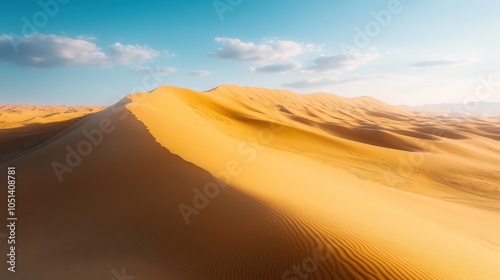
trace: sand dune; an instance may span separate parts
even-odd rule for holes
[[[11,158],[17,156],[16,152],[26,153],[32,148],[40,144],[81,118],[86,115],[97,112],[105,108],[104,107],[94,106],[81,106],[77,107],[65,106],[47,106],[25,105],[0,105],[0,159]]]
[[[105,108],[101,106],[63,106],[55,105],[49,106],[27,105],[0,105],[0,127],[3,129],[10,128],[14,128],[39,123],[57,122],[76,118],[93,113],[97,112]]]
[[[206,92],[164,86],[150,93],[132,95],[106,109],[75,108],[66,119],[56,119],[42,106],[25,115],[20,108],[18,118],[7,117],[8,107],[0,107],[0,129],[11,134],[0,134],[2,146],[20,133],[14,129],[30,129],[29,122],[39,122],[29,145],[9,146],[7,155],[0,159],[1,170],[13,165],[18,169],[18,272],[11,274],[0,270],[1,279],[113,279],[123,268],[137,279],[500,279],[500,118],[438,117],[430,114],[409,112],[368,97],[349,99],[323,93],[304,95],[283,91],[225,85]],[[1,242],[2,256],[5,248]]]

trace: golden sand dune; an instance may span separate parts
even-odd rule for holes
[[[104,107],[92,106],[80,106],[76,107],[66,106],[48,106],[26,105],[0,105],[0,159],[14,156],[13,154],[17,151],[25,153],[31,148],[36,146],[84,116],[104,109]]]
[[[20,149],[13,151],[15,158],[1,162],[2,168],[14,165],[18,171],[18,271],[14,274],[0,273],[2,279],[74,279],[196,279],[500,279],[500,118],[439,118],[429,114],[408,112],[368,97],[349,99],[327,94],[300,95],[285,91],[233,86],[222,86],[206,92],[164,86],[150,93],[131,95],[114,106],[79,120],[27,152]]]
[[[76,118],[99,111],[105,108],[101,106],[63,106],[55,105],[49,106],[27,105],[0,105],[0,127],[3,129],[10,128],[14,128],[40,123],[57,122]]]

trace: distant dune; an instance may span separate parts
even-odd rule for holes
[[[16,165],[18,180],[18,218],[17,239],[18,271],[13,274],[0,269],[0,279],[117,279],[116,273],[125,273],[140,279],[500,279],[500,118],[484,117],[459,118],[412,112],[368,97],[350,99],[323,93],[301,95],[286,91],[224,85],[206,92],[172,87],[161,87],[149,93],[135,94],[108,108],[75,108],[71,110],[55,110],[40,106],[17,108],[18,117],[11,117],[11,106],[0,106],[1,171]],[[29,144],[13,146],[10,137],[17,137]],[[5,257],[6,247],[1,242],[1,254]],[[0,194],[0,201],[6,201],[5,191]],[[5,221],[6,212],[2,211],[0,218]]]
[[[416,111],[432,113],[449,115],[454,116],[481,116],[500,117],[500,102],[469,102],[471,103],[453,104],[429,104],[420,106],[416,106],[412,107],[406,106],[405,108]]]
[[[0,158],[6,158],[8,154],[12,154],[15,151],[28,152],[30,148],[34,147],[43,142],[47,139],[76,121],[86,115],[97,112],[105,108],[97,106],[49,106],[27,105],[0,105]]]

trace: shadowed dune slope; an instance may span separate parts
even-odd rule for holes
[[[131,95],[116,105],[78,120],[29,151],[1,164],[2,168],[14,165],[18,171],[18,241],[18,272],[13,275],[0,270],[2,279],[67,279],[110,279],[123,268],[138,279],[500,279],[500,205],[499,201],[500,165],[500,120],[491,118],[459,119],[412,113],[367,97],[349,99],[326,94],[299,95],[290,92],[233,86],[222,86],[204,93],[173,87],[163,87],[149,93]],[[54,162],[65,164],[68,169],[58,177],[54,169]],[[190,216],[182,216],[181,205],[194,209]],[[72,150],[86,155],[68,155]]]

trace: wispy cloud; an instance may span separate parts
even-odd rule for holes
[[[143,67],[145,66],[137,65],[139,66],[134,66],[130,68],[130,72],[137,73],[164,73],[168,74],[172,73],[177,72],[177,69],[173,67],[168,67],[158,66],[155,68]]]
[[[76,39],[88,41],[94,41],[98,39],[94,36],[90,35],[80,35],[76,37]]]
[[[249,69],[253,72],[262,73],[284,73],[299,69],[301,68],[301,64],[297,62],[291,61],[290,62],[286,62],[273,64],[268,64],[263,66],[257,67],[252,67]]]
[[[471,64],[477,61],[477,60],[472,58],[464,59],[453,58],[447,57],[449,58],[437,58],[423,59],[414,63],[410,65],[413,68],[435,67],[444,67],[459,66]]]
[[[213,74],[209,71],[207,70],[191,70],[193,71],[189,71],[189,75],[194,76],[207,76]]]
[[[356,76],[342,79],[336,78],[311,78],[283,84],[284,87],[294,88],[299,89],[310,88],[314,88],[335,85],[346,84],[351,83],[362,82],[370,80],[377,80],[397,78],[415,78],[417,77],[410,76],[392,75],[388,74],[386,75],[376,75]]]
[[[313,44],[303,44],[298,42],[281,40],[266,39],[262,43],[244,42],[239,39],[231,38],[226,38],[217,37],[214,41],[222,45],[222,46],[213,53],[209,53],[210,56],[220,59],[243,61],[283,61],[295,56],[305,53],[319,50],[323,46],[317,46]]]
[[[165,57],[177,57],[177,53],[174,53],[167,50],[163,50],[162,52]]]
[[[304,70],[312,72],[323,73],[327,73],[337,71],[346,70],[350,70],[355,69],[361,65],[365,64],[379,57],[379,54],[371,53],[355,53],[351,54],[341,55],[323,56],[317,57],[313,62],[313,64],[305,68]]]
[[[150,48],[146,46],[130,45],[123,45],[117,42],[107,47],[108,53],[107,57],[108,59],[108,63],[112,65],[129,65],[146,61],[157,57],[161,54],[159,52]]]
[[[159,56],[160,52],[147,46],[131,45],[124,45],[118,42],[108,46],[104,50],[92,42],[96,38],[85,37],[81,37],[74,38],[63,36],[34,33],[27,36],[15,38],[5,34],[0,36],[0,61],[6,62],[22,66],[26,66],[42,68],[57,67],[109,67],[119,65],[129,65],[142,63],[153,59]],[[13,45],[17,45],[18,53],[15,52]]]
[[[437,79],[439,80],[434,80],[430,82],[431,85],[435,85],[439,86],[444,85],[451,85],[464,84],[468,84],[476,82],[475,80],[471,79]]]

